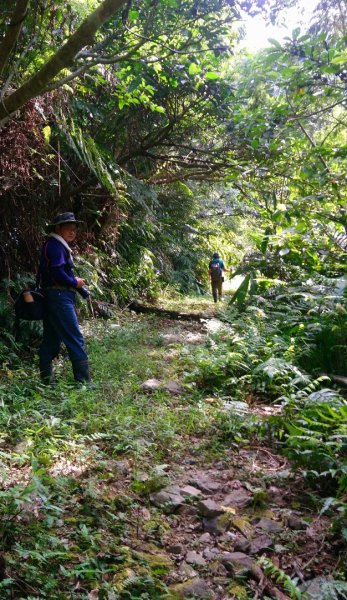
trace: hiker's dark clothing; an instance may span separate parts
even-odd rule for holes
[[[209,264],[209,270],[211,270],[212,263],[219,263],[219,264],[221,271],[225,270],[225,266],[223,260],[219,258],[214,258],[216,259],[212,259]]]
[[[43,339],[39,351],[41,377],[48,381],[52,373],[52,360],[58,356],[62,341],[65,345],[72,363],[75,378],[79,381],[89,380],[85,372],[88,368],[88,359],[84,346],[84,339],[80,330],[75,309],[77,281],[73,274],[73,265],[69,251],[56,238],[50,238],[43,245],[40,262],[41,284],[44,291],[45,301],[45,312],[43,322]]]
[[[45,243],[42,248],[40,262],[41,284],[42,288],[57,286],[61,286],[63,288],[76,288],[77,284],[77,281],[73,274],[73,264],[69,252],[60,241],[55,238],[51,237]]]
[[[222,298],[222,285],[224,280],[223,273],[226,269],[223,260],[219,258],[215,258],[210,261],[209,266],[209,271],[211,278],[211,285],[213,298],[215,303]],[[214,270],[217,271],[215,274]]]
[[[87,355],[84,349],[84,339],[80,330],[75,309],[76,295],[74,291],[58,289],[49,289],[45,291],[45,313],[43,323],[44,332],[42,341],[39,352],[40,359],[44,362],[50,362],[58,356],[62,341],[65,345],[72,363],[81,360],[87,360]]]
[[[215,303],[216,303],[218,299],[221,300],[222,296],[222,290],[223,278],[221,278],[217,280],[211,280],[211,285],[213,298]]]

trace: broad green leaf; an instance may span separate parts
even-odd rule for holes
[[[265,231],[265,233],[260,245],[260,246],[261,251],[264,255],[266,251],[269,243],[269,237],[271,233],[272,229],[269,227],[267,227]]]
[[[281,45],[276,39],[272,38],[268,38],[267,41],[271,43],[270,44],[276,47],[277,48],[282,50],[282,46]]]
[[[130,9],[128,15],[128,19],[132,21],[135,21],[138,17],[139,15],[139,11],[134,9]]]
[[[43,130],[42,130],[45,141],[48,144],[50,142],[51,134],[51,127],[48,125],[44,127]]]
[[[205,73],[205,78],[209,80],[215,80],[220,78],[220,75],[218,73],[210,71],[209,71]]]
[[[244,279],[232,297],[229,302],[230,305],[234,303],[235,301],[240,307],[244,303],[248,290],[251,278],[251,274],[248,274]]]
[[[201,67],[195,63],[190,63],[188,70],[188,73],[191,75],[193,75],[197,74],[201,72]]]
[[[331,63],[334,64],[338,65],[343,64],[347,64],[347,51],[344,52],[338,55],[331,59]]]

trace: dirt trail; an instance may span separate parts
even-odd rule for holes
[[[15,431],[19,442],[7,451],[10,459],[4,467],[2,491],[12,512],[2,520],[10,533],[3,556],[6,565],[0,585],[8,587],[6,598],[42,598],[82,600],[178,600],[182,599],[233,600],[273,599],[342,600],[347,596],[326,590],[345,568],[346,550],[332,520],[318,512],[321,505],[300,474],[293,471],[289,462],[259,436],[255,425],[280,412],[279,406],[237,401],[199,389],[198,361],[209,361],[216,343],[213,334],[230,335],[210,302],[210,317],[201,322],[176,320],[154,316],[119,313],[112,321],[90,320],[83,324],[95,365],[97,392],[67,385],[64,364],[59,365],[57,388],[40,390],[35,372],[19,403],[23,425]],[[33,464],[44,485],[44,495],[25,487],[19,512],[11,499],[33,478]],[[307,595],[301,593],[302,585],[308,587]],[[254,428],[244,426],[251,418]]]
[[[330,530],[331,524],[328,518],[317,516],[310,492],[305,486],[301,476],[293,472],[287,460],[272,449],[253,441],[247,445],[225,444],[218,458],[213,457],[213,440],[193,435],[187,437],[185,457],[176,461],[174,452],[165,469],[170,484],[149,495],[149,503],[144,502],[140,525],[138,524],[133,548],[165,566],[163,579],[171,591],[173,598],[202,598],[224,600],[271,597],[282,599],[299,596],[299,586],[308,586],[307,598],[318,598],[325,580],[321,576],[339,567],[336,563],[337,550]],[[203,344],[208,332],[219,327],[221,323],[215,319],[202,324],[190,323],[176,323],[162,319],[162,338],[168,349],[167,362],[182,345]],[[275,410],[272,406],[258,405],[250,408],[250,412],[264,419]],[[200,448],[211,446],[210,459]],[[173,392],[178,399],[179,388]],[[151,393],[151,381],[147,393]]]

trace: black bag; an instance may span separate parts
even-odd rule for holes
[[[16,299],[14,305],[16,319],[19,320],[19,319],[32,321],[37,320],[42,320],[44,313],[44,298],[43,291],[40,289],[31,290],[27,289],[21,292]],[[28,293],[32,296],[31,297],[29,302],[25,300],[25,294]]]

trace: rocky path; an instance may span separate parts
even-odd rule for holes
[[[269,448],[255,441],[245,445],[226,445],[220,457],[207,460],[201,449],[204,439],[193,435],[187,437],[185,456],[177,461],[174,455],[162,468],[167,480],[162,488],[149,494],[144,501],[133,542],[133,549],[163,572],[162,578],[170,589],[171,598],[193,598],[223,600],[245,600],[251,598],[286,598],[330,599],[327,576],[334,570],[338,570],[331,524],[328,518],[317,515],[312,495],[305,487],[302,477],[294,473],[286,459]],[[218,328],[220,324],[216,319],[201,325],[190,323],[174,324],[164,320],[162,337],[167,347],[167,361],[181,345],[202,344],[209,330]],[[181,392],[180,382],[171,380],[165,384],[157,378],[143,382],[142,389],[150,394],[162,388],[178,398]],[[267,406],[258,406],[252,409],[265,418],[273,409]]]

